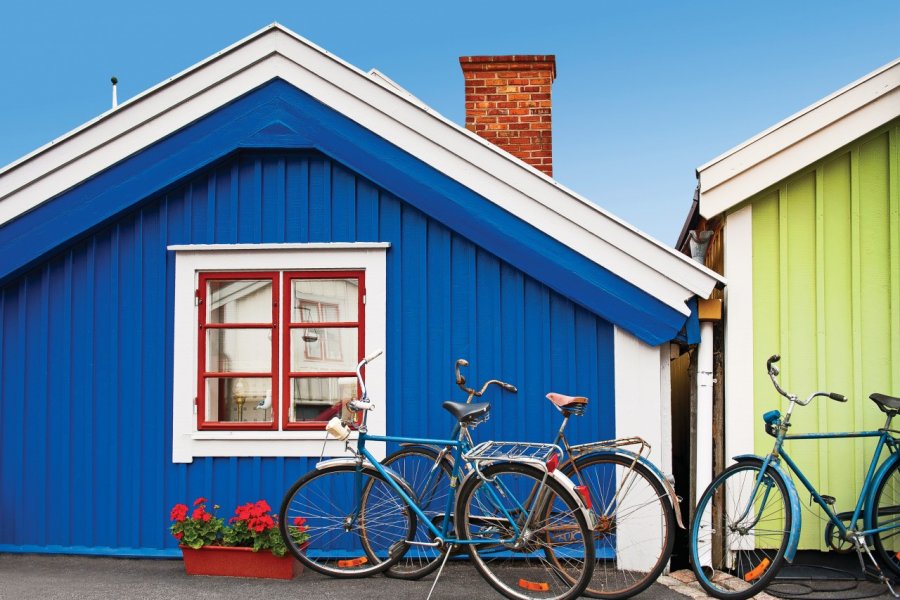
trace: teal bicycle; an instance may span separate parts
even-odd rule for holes
[[[873,568],[871,573],[897,597],[883,568],[900,576],[900,452],[891,422],[900,410],[900,398],[875,393],[869,397],[886,416],[884,427],[873,431],[788,434],[795,406],[807,406],[816,396],[846,403],[846,397],[838,393],[815,392],[803,400],[781,388],[777,380],[779,355],[774,355],[767,360],[767,371],[776,390],[790,402],[786,414],[774,409],[763,415],[766,432],[775,438],[774,448],[767,456],[745,455],[734,457],[735,463],[716,477],[700,498],[690,533],[690,556],[693,570],[702,588],[718,599],[743,600],[760,592],[773,580],[785,562],[792,562],[797,549],[801,525],[801,509],[797,490],[787,470],[796,476],[828,518],[825,542],[837,550],[856,550],[863,571],[867,557]],[[877,442],[853,512],[834,513],[835,498],[818,492],[783,446],[785,440],[872,438]],[[887,449],[887,459],[880,461]]]
[[[367,393],[361,369],[381,352],[361,360],[356,370],[362,397],[349,401],[348,408],[360,418],[332,419],[327,431],[345,442],[351,456],[322,461],[289,488],[279,511],[279,527],[291,553],[310,569],[335,577],[361,577],[383,572],[399,561],[411,547],[426,546],[443,556],[441,569],[454,548],[465,547],[480,574],[503,595],[516,599],[568,600],[579,595],[589,583],[595,556],[591,533],[595,518],[585,500],[586,490],[579,490],[557,467],[561,451],[556,445],[512,442],[486,442],[470,448],[468,431],[488,417],[489,404],[445,403],[444,407],[455,417],[460,427],[457,438],[444,440],[370,435],[366,429],[366,414],[375,407]],[[458,515],[454,520],[436,521],[424,512],[408,483],[393,470],[380,464],[366,447],[366,441],[431,444],[449,449],[454,462],[451,474],[452,489],[445,502],[443,513]],[[431,534],[427,540],[416,539],[417,524],[422,523]],[[356,439],[350,439],[351,429],[358,432]]]
[[[563,449],[563,456],[558,468],[586,491],[596,518],[593,533],[597,561],[589,584],[582,594],[589,597],[619,600],[638,594],[653,583],[668,564],[673,548],[676,524],[682,528],[678,498],[670,482],[647,457],[650,447],[644,440],[635,437],[571,445],[564,433],[570,418],[584,416],[588,403],[588,398],[550,393],[547,398],[563,417],[552,444]],[[451,481],[455,464],[449,447],[420,444],[401,444],[402,448],[386,457],[381,463],[399,473],[415,492],[417,501],[433,523],[453,522],[453,515],[446,512],[446,499],[452,492]],[[419,545],[411,548],[402,559],[385,571],[388,576],[405,579],[419,579],[437,569],[444,556],[434,547]],[[462,407],[488,407],[488,403],[472,403],[473,399],[482,397],[493,384],[508,393],[517,393],[516,386],[494,379],[489,380],[478,390],[468,387],[460,367],[468,367],[468,361],[459,358],[455,367],[456,383],[467,396],[466,402],[456,405]],[[424,542],[430,540],[433,534],[420,523],[416,539]],[[449,437],[458,439],[460,431],[457,424]],[[467,445],[474,445],[467,432],[462,439]]]

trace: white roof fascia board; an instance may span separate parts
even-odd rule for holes
[[[698,168],[701,185],[700,214],[708,219],[719,214],[851,142],[867,132],[895,118],[900,116],[900,59],[897,59],[784,120]]]
[[[487,142],[367,75],[278,25],[271,26],[124,104],[91,124],[69,134],[0,172],[0,223],[5,222],[208,113],[236,97],[278,76],[550,235],[686,315],[685,300],[695,294],[706,297],[721,277],[647,236]]]

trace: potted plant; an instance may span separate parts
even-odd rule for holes
[[[291,557],[277,527],[277,517],[271,513],[271,508],[265,500],[245,504],[238,507],[226,526],[223,520],[215,515],[220,506],[214,504],[212,513],[206,510],[207,499],[201,497],[194,501],[192,512],[185,504],[177,504],[170,513],[173,523],[170,529],[174,537],[179,540],[184,559],[186,572],[191,575],[219,575],[224,576],[289,579],[302,571],[302,565]],[[294,542],[301,547],[309,538],[304,518],[298,517],[290,530]]]

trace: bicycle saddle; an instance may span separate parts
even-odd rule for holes
[[[878,393],[874,393],[870,395],[870,399],[876,403],[883,412],[887,413],[891,412],[896,413],[900,410],[900,398],[890,396]]]
[[[547,393],[546,398],[551,401],[557,409],[566,414],[570,413],[579,416],[583,415],[585,409],[588,402],[587,397],[578,397],[568,396],[557,393]]]
[[[452,414],[459,422],[468,424],[486,416],[490,409],[490,403],[486,402],[469,404],[450,401],[447,401],[442,404],[442,407]]]

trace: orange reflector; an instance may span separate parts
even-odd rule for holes
[[[899,561],[900,559],[900,552],[897,552],[895,556]]]
[[[578,485],[580,486],[575,486],[575,489],[581,497],[583,501],[586,508],[590,510],[592,509],[592,502],[591,498],[590,493],[587,487],[583,485]]]
[[[342,560],[338,561],[338,567],[345,568],[352,567],[356,567],[367,563],[368,561],[367,557],[360,557],[354,559],[346,560]]]
[[[764,558],[759,565],[744,575],[744,580],[748,582],[754,581],[760,577],[765,571],[768,567],[770,563],[769,558]]]
[[[544,592],[549,591],[549,586],[547,583],[539,582],[531,582],[524,579],[519,579],[518,585],[522,588],[531,591],[540,591]]]
[[[556,469],[558,465],[559,461],[559,454],[554,453],[552,457],[547,461],[546,465],[548,472],[553,473]]]

